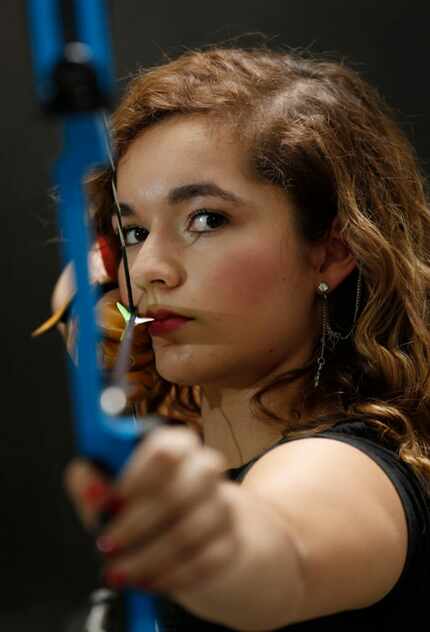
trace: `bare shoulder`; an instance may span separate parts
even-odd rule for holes
[[[257,461],[246,475],[245,484],[257,484],[260,479],[267,483],[273,483],[278,480],[280,475],[283,482],[287,482],[290,478],[298,476],[304,482],[308,480],[315,484],[315,475],[324,476],[324,487],[331,479],[334,486],[343,489],[348,480],[350,485],[366,485],[366,481],[370,481],[374,484],[379,484],[385,489],[396,491],[389,478],[378,464],[367,454],[362,450],[347,442],[325,437],[314,436],[285,443],[271,450]]]
[[[252,467],[243,481],[243,485],[270,502],[282,516],[301,557],[309,596],[302,619],[310,618],[348,609],[366,607],[378,601],[391,590],[400,576],[405,562],[407,549],[407,530],[406,519],[399,495],[389,477],[375,461],[361,450],[347,443],[327,438],[310,437],[286,443],[268,452]]]

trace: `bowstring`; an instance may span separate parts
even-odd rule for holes
[[[129,363],[129,357],[133,339],[133,333],[137,312],[133,299],[129,266],[123,228],[121,207],[119,203],[116,184],[116,166],[114,161],[110,128],[106,112],[102,112],[102,121],[107,153],[112,173],[111,184],[114,206],[124,270],[128,305],[130,316],[121,339],[117,360],[112,374],[111,385],[106,388],[102,394],[101,401],[103,408],[111,414],[118,414],[124,410],[127,399],[126,393],[127,387],[125,378]],[[134,419],[138,419],[136,406],[133,402],[131,406]]]
[[[129,267],[122,220],[122,211],[119,203],[116,185],[116,177],[117,171],[113,156],[110,128],[106,113],[103,111],[102,119],[104,130],[104,135],[108,157],[112,173],[111,184],[112,191],[114,202],[114,210],[118,225],[118,232],[121,248],[121,255],[123,260],[127,294],[128,310],[132,316],[136,316],[136,307],[134,304],[132,292]]]

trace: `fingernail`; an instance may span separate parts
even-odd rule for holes
[[[120,549],[119,545],[115,542],[108,536],[101,536],[96,539],[96,544],[97,548],[101,553],[106,554],[112,554],[116,552]]]
[[[83,497],[88,504],[93,505],[98,505],[107,500],[111,494],[111,489],[109,485],[105,483],[98,481],[93,481],[84,489],[83,493]]]
[[[120,587],[124,586],[127,582],[127,576],[125,572],[121,571],[107,570],[109,571],[105,571],[104,575],[106,583],[114,587]]]

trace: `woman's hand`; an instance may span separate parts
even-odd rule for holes
[[[215,577],[233,563],[238,550],[238,533],[233,488],[234,484],[224,480],[222,476],[225,465],[222,455],[211,448],[203,447],[195,433],[186,428],[162,428],[154,431],[135,451],[120,478],[113,485],[86,461],[74,460],[66,470],[66,486],[85,524],[90,528],[97,526],[97,514],[102,509],[109,508],[116,513],[97,539],[97,546],[106,557],[105,577],[109,584],[117,586],[130,585],[144,589],[172,593],[203,587],[202,583]]]

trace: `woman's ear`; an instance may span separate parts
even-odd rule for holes
[[[356,259],[341,234],[340,219],[336,216],[332,223],[329,233],[322,243],[317,246],[312,258],[313,258],[314,270],[317,277],[318,285],[322,280],[329,286],[330,290],[335,289],[354,269],[357,265]]]

